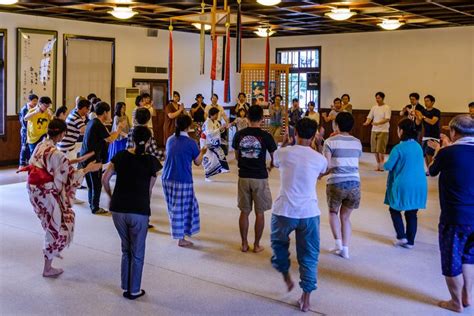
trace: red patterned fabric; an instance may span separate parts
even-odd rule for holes
[[[30,161],[30,170],[29,181],[27,187],[30,200],[36,214],[40,220],[42,226],[45,231],[45,240],[43,250],[45,258],[52,259],[60,253],[64,248],[70,244],[73,238],[75,214],[71,206],[71,201],[76,187],[80,186],[84,175],[82,171],[78,171],[72,166],[67,158],[61,151],[57,150],[52,140],[46,139],[38,145]]]
[[[215,36],[212,40],[212,57],[211,68],[210,79],[212,80],[216,80],[216,75],[217,57],[217,36]]]

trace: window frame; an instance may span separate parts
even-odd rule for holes
[[[298,74],[298,92],[300,89],[299,85],[300,79],[300,74],[315,73],[319,73],[319,81],[318,83],[319,87],[317,100],[317,104],[318,108],[317,109],[321,108],[321,76],[322,54],[322,46],[309,46],[305,47],[277,47],[275,51],[275,60],[277,64],[281,63],[281,52],[288,52],[297,51],[299,57],[300,52],[303,51],[318,50],[318,67],[310,67],[306,68],[294,67],[292,63],[290,69],[290,74]],[[307,105],[305,103],[302,107],[301,103],[300,106],[302,108],[306,108]],[[300,61],[298,59],[298,64]],[[316,101],[315,99],[311,101]],[[288,101],[291,102],[291,100]]]
[[[3,61],[2,72],[3,70],[3,86],[1,87],[3,90],[3,110],[1,114],[2,115],[1,119],[3,120],[3,130],[0,130],[0,138],[5,138],[7,133],[7,125],[6,127],[7,121],[7,51],[8,33],[7,29],[0,29],[0,33],[4,34],[3,35],[3,44],[2,42],[3,50],[3,56],[0,56],[0,57]]]

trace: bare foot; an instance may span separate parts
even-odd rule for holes
[[[440,301],[438,304],[439,307],[456,312],[460,313],[463,311],[463,307],[457,304],[451,300],[447,301]]]
[[[43,271],[43,277],[45,277],[54,278],[58,276],[64,272],[64,270],[59,268],[55,268],[51,267],[49,270],[45,271]]]
[[[242,244],[240,250],[241,248],[241,252],[248,252],[249,248],[248,244]]]
[[[254,253],[258,253],[262,252],[265,248],[258,245],[254,245],[253,253],[254,251]]]
[[[294,282],[293,282],[290,274],[288,273],[283,275],[284,279],[285,282],[287,286],[288,292],[291,292],[294,287]]]
[[[309,297],[309,293],[303,293],[301,297],[298,301],[299,307],[302,312],[308,312],[310,309]]]
[[[64,259],[62,255],[58,253],[56,256],[56,257],[60,259]]]
[[[178,246],[181,247],[189,247],[193,246],[193,243],[190,241],[184,239],[180,239],[178,242]]]
[[[463,290],[463,294],[462,301],[463,307],[468,307],[472,304],[471,303],[472,300],[465,295],[464,291]]]

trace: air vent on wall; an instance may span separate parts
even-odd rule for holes
[[[149,29],[151,28],[147,29],[147,36],[150,37],[158,37],[158,30],[156,29]]]
[[[155,67],[139,66],[135,66],[135,72],[138,73],[151,73],[166,74],[167,72],[167,68],[165,67]]]

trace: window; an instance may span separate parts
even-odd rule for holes
[[[282,64],[291,64],[289,79],[289,101],[295,98],[299,99],[301,108],[306,109],[308,101],[314,101],[316,105],[316,109],[319,109],[320,103],[320,69],[321,47],[306,47],[304,48],[276,48],[276,62]]]
[[[6,129],[6,73],[5,75],[6,69],[6,30],[0,30],[0,136],[4,136]]]

